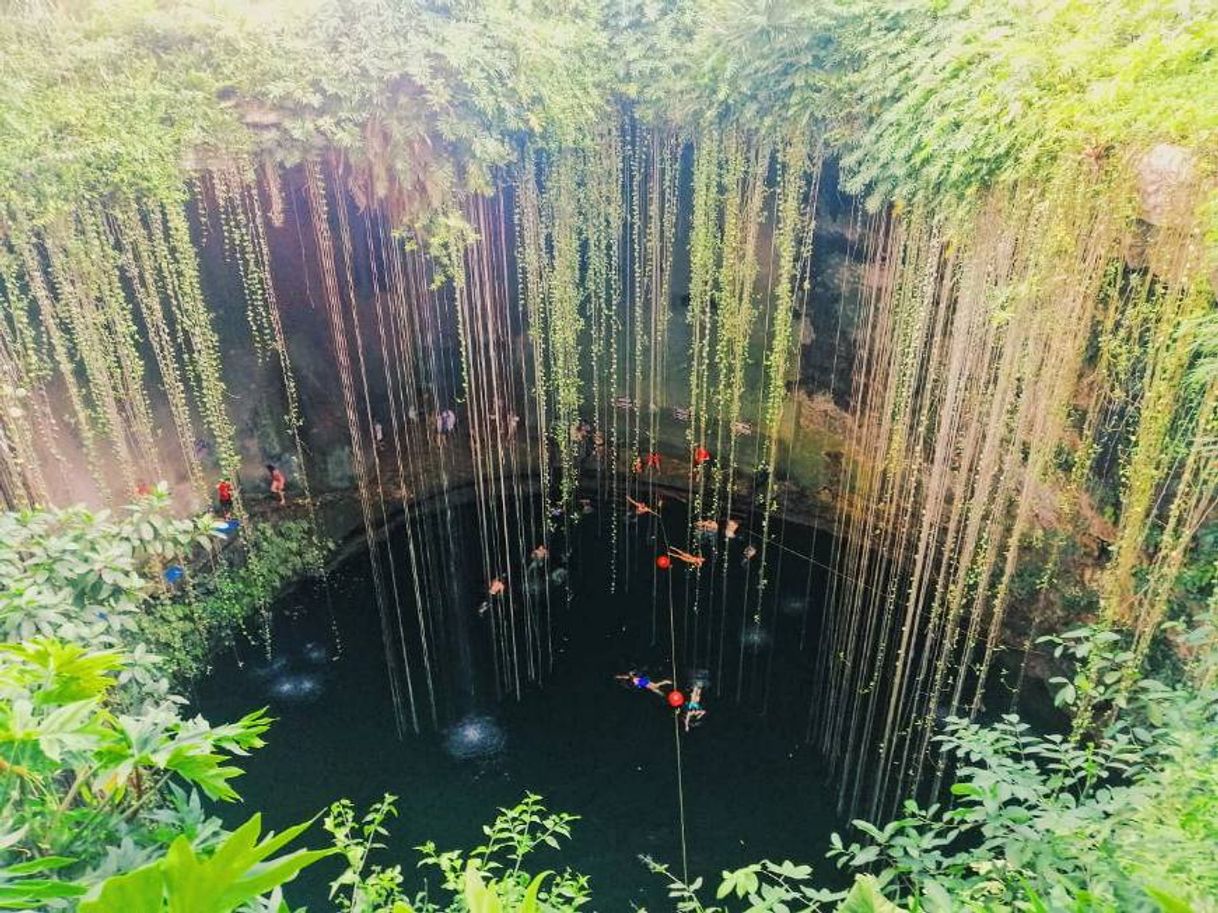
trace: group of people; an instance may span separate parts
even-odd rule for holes
[[[706,561],[705,555],[695,554],[670,545],[659,563],[661,567],[666,567],[675,559],[691,567],[700,568]],[[626,495],[626,501],[631,510],[628,520],[634,522],[647,515],[659,517],[663,503],[663,499],[657,499],[654,507]],[[712,518],[706,518],[696,522],[694,526],[700,537],[713,541],[720,534],[720,523]],[[741,525],[738,520],[728,517],[721,528],[725,540],[736,540]],[[759,553],[755,545],[750,542],[743,548],[741,564],[748,565]]]
[[[547,578],[554,586],[565,586],[568,579],[568,570],[561,566],[551,568],[550,561],[551,553],[549,548],[543,541],[529,552],[529,561],[525,568],[526,581],[534,581]],[[478,606],[477,611],[480,616],[485,615],[508,594],[508,584],[504,574],[496,574],[487,583],[487,597]],[[535,584],[526,582],[526,589]]]
[[[658,451],[650,451],[635,457],[632,463],[632,470],[635,475],[662,471],[663,457]],[[694,449],[691,461],[691,475],[696,478],[713,459],[711,452],[701,445]]]
[[[232,515],[235,493],[235,487],[230,477],[225,475],[217,482],[216,489],[220,516],[227,519]],[[276,464],[266,464],[269,493],[275,498],[280,506],[286,505],[286,493],[287,479],[285,474]]]
[[[674,682],[669,679],[654,681],[644,673],[634,670],[616,675],[615,679],[631,688],[648,691],[662,698],[681,715],[684,729],[688,732],[692,726],[705,718],[707,714],[703,701],[704,690],[706,683],[704,679],[698,678],[691,681],[687,697],[674,689]]]

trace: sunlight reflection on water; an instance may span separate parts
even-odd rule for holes
[[[469,760],[489,757],[501,753],[506,743],[506,736],[494,719],[487,716],[472,715],[464,718],[453,725],[445,732],[444,741],[447,752],[457,760]]]
[[[323,690],[322,680],[317,676],[305,673],[293,673],[284,675],[274,680],[271,685],[269,691],[272,698],[287,702],[305,702],[314,700],[320,696]]]

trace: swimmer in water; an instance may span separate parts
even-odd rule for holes
[[[742,565],[747,565],[758,553],[757,549],[753,544],[747,545],[743,551]]]
[[[699,533],[705,537],[713,539],[718,534],[718,523],[713,519],[704,519],[697,522],[696,528]]]
[[[629,505],[634,508],[636,516],[643,516],[649,514],[658,516],[658,509],[662,506],[663,502],[658,500],[656,510],[650,507],[644,503],[636,500],[626,495],[626,499]]]
[[[725,523],[724,532],[725,539],[734,539],[738,530],[740,524],[736,519],[728,518]]]
[[[634,671],[616,675],[615,679],[637,689],[650,691],[662,697],[667,693],[662,688],[673,685],[671,680],[652,681],[647,675]]]
[[[707,712],[702,704],[703,685],[699,682],[691,685],[689,697],[685,705],[684,728],[687,733],[696,721],[700,721],[705,717]]]
[[[488,592],[491,597],[497,597],[502,595],[506,591],[506,586],[500,577],[496,577],[489,583]]]
[[[706,560],[704,556],[695,555],[677,548],[669,546],[668,552],[671,556],[695,568],[700,568]]]
[[[541,563],[547,560],[549,556],[548,548],[543,544],[539,544],[530,554],[530,556],[534,562]]]

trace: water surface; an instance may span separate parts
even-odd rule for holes
[[[331,574],[327,585],[301,583],[276,604],[272,657],[249,645],[223,657],[199,694],[200,709],[212,720],[228,719],[266,704],[277,719],[266,746],[244,762],[248,774],[237,783],[246,805],[225,812],[230,824],[259,808],[274,829],[310,817],[341,796],[364,809],[387,792],[401,797],[383,864],[402,863],[409,884],[435,883],[434,871],[417,870],[414,846],[430,838],[442,849],[475,846],[497,807],[515,804],[527,790],[543,795],[548,808],[578,814],[573,840],[558,854],[548,851],[530,865],[534,871],[566,865],[591,877],[594,910],[669,909],[664,883],[638,861],[641,854],[682,868],[678,783],[683,783],[689,874],[704,876],[712,891],[720,871],[765,858],[812,862],[825,880],[837,875],[823,858],[837,798],[805,738],[809,697],[807,682],[825,581],[797,556],[817,546],[806,531],[785,532],[781,557],[771,551],[772,583],[756,596],[756,568],[739,557],[743,544],[733,544],[725,565],[704,567],[702,590],[683,567],[660,573],[653,565],[665,532],[648,523],[623,525],[616,591],[610,593],[608,514],[587,517],[572,531],[567,559],[559,536],[548,571],[564,567],[572,595],[551,585],[553,661],[543,683],[523,683],[519,699],[497,687],[490,619],[477,613],[486,586],[477,542],[475,512],[468,505],[417,529],[451,571],[432,580],[447,592],[423,595],[444,602],[442,635],[434,645],[439,726],[433,728],[413,653],[421,733],[398,736],[368,555],[356,554]],[[679,771],[672,712],[659,697],[616,684],[614,675],[635,666],[667,678],[672,659],[671,632],[675,632],[682,688],[695,667],[712,678],[706,722],[681,737]],[[327,910],[326,886],[336,867],[322,864],[302,875],[288,893],[293,903]],[[402,529],[390,536],[401,590],[409,590]],[[684,520],[677,504],[665,509],[666,528],[681,530]]]

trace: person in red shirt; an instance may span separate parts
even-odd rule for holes
[[[233,505],[234,490],[231,482],[227,477],[223,477],[216,486],[218,496],[220,512],[223,517],[227,519],[231,513]]]

